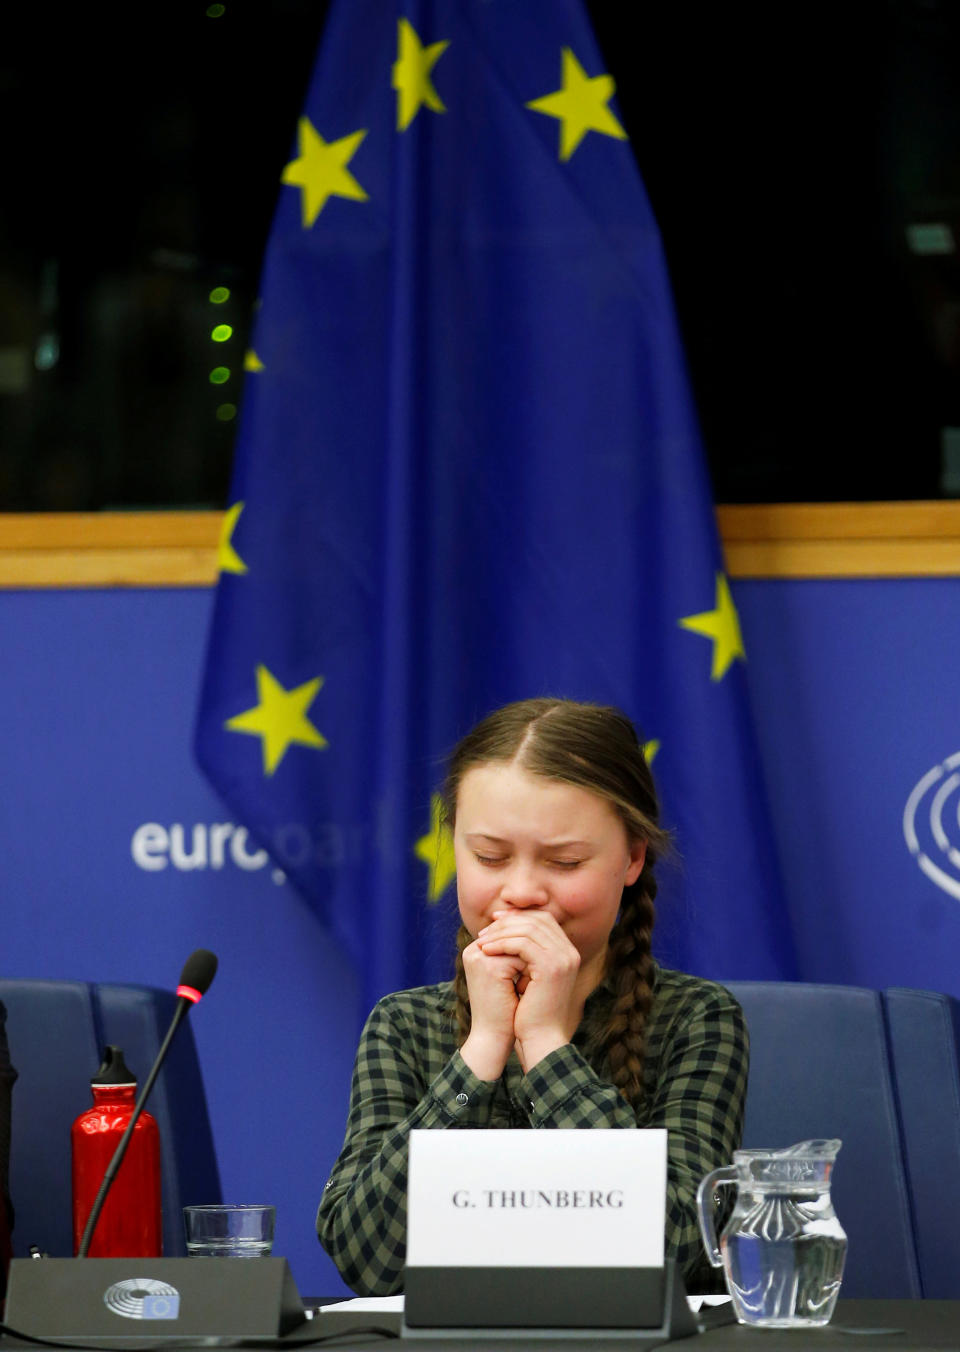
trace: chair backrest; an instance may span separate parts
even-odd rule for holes
[[[91,1104],[90,1079],[100,1064],[103,1046],[117,1044],[142,1084],[156,1056],[177,1004],[171,992],[141,987],[62,981],[0,979],[0,1000],[6,1007],[10,1057],[19,1074],[13,1093],[10,1187],[15,1210],[14,1255],[22,1258],[34,1244],[52,1256],[72,1255],[71,1159],[70,1130],[74,1118]],[[164,1254],[178,1257],[185,1253],[181,1208],[184,1203],[220,1200],[220,1183],[203,1082],[189,1020],[180,1026],[147,1105],[160,1130]]]
[[[884,995],[915,1220],[922,1295],[927,1298],[960,1299],[960,1242],[957,1229],[960,1216],[960,1003],[947,995],[892,987]]]
[[[922,1295],[907,1173],[880,993],[856,987],[800,983],[730,982],[726,985],[743,1006],[751,1038],[751,1062],[744,1140],[744,1146],[779,1147],[810,1138],[840,1138],[843,1143],[835,1168],[832,1192],[835,1208],[849,1241],[842,1296],[874,1298],[915,1298]]]

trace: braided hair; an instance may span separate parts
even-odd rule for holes
[[[628,1102],[636,1106],[642,1097],[645,1032],[653,998],[653,961],[651,950],[656,884],[653,871],[658,857],[668,846],[669,836],[658,824],[659,811],[653,779],[631,720],[617,708],[546,697],[517,702],[500,708],[479,723],[454,749],[442,795],[445,823],[453,830],[460,782],[469,769],[492,762],[515,763],[527,772],[584,789],[607,800],[622,821],[630,843],[646,842],[644,867],[634,883],[624,888],[619,914],[609,939],[605,979],[614,994],[607,1022],[597,1035],[613,1082]],[[461,1046],[470,1029],[470,1007],[461,953],[473,938],[462,924],[458,934],[454,989]]]

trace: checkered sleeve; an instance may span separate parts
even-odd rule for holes
[[[386,997],[376,1005],[363,1031],[355,1063],[345,1142],[326,1184],[317,1217],[318,1236],[348,1285],[360,1295],[387,1295],[401,1290],[405,1256],[408,1140],[409,1130],[487,1127],[496,1085],[476,1078],[462,1060],[435,989],[427,987]]]
[[[666,1232],[667,1254],[674,1256],[693,1290],[709,1288],[697,1217],[696,1193],[705,1174],[732,1161],[732,1152],[740,1146],[749,1066],[749,1039],[741,1007],[722,986],[665,973],[665,990],[657,992],[662,1014],[654,1020],[648,1041],[647,1092],[638,1123],[641,1127],[665,1127],[668,1131],[668,1170]],[[682,984],[675,1000],[668,984],[670,977]]]
[[[521,1105],[532,1128],[634,1128],[637,1124],[633,1110],[616,1088],[598,1074],[573,1044],[568,1044],[548,1054],[530,1070],[521,1082]]]

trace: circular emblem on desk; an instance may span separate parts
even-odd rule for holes
[[[921,870],[937,887],[960,901],[960,752],[956,752],[925,773],[910,792],[903,814],[903,832],[906,843]]]
[[[109,1286],[103,1296],[104,1303],[112,1313],[129,1319],[177,1319],[179,1311],[179,1292],[168,1283],[149,1277],[123,1279]]]

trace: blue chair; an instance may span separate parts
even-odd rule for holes
[[[947,995],[893,987],[883,992],[898,1096],[908,1174],[913,1202],[922,1293],[927,1298],[960,1299],[960,1105],[960,1003]]]
[[[782,1147],[804,1139],[838,1137],[844,1142],[835,1166],[832,1190],[835,1208],[849,1240],[842,1296],[866,1298],[918,1298],[922,1293],[909,1187],[882,1001],[878,992],[854,987],[800,983],[728,982],[727,987],[742,1004],[751,1036],[751,1064],[744,1139],[744,1146]]]
[[[26,1257],[32,1244],[53,1256],[72,1255],[71,1155],[70,1130],[74,1118],[92,1104],[90,1078],[98,1070],[104,1045],[117,1044],[142,1085],[148,1074],[177,1005],[172,992],[139,987],[66,981],[0,979],[0,1000],[7,1008],[7,1033],[12,1061],[19,1074],[13,1093],[10,1187],[15,1210],[14,1256]],[[221,1201],[219,1175],[200,1067],[189,1019],[180,1026],[147,1106],[157,1120],[161,1139],[162,1199],[164,1252],[168,1257],[185,1254],[181,1208],[184,1203]]]

